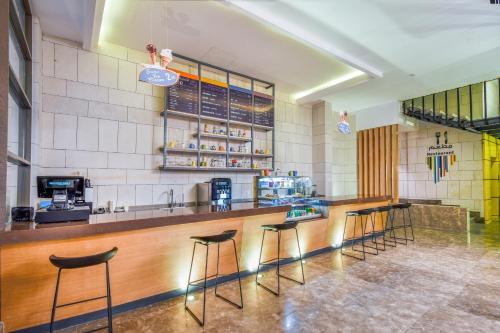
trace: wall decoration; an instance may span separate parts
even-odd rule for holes
[[[344,112],[340,112],[340,120],[337,124],[337,127],[340,133],[346,134],[350,134],[351,132],[350,126],[348,122],[347,121],[347,112],[343,111]]]
[[[453,146],[452,144],[448,144],[447,132],[445,130],[444,135],[444,143],[440,145],[440,139],[441,133],[436,131],[436,145],[428,147],[426,159],[426,163],[433,174],[433,179],[435,184],[441,180],[450,170],[450,166],[454,165],[456,161],[456,157]]]
[[[179,74],[166,68],[172,60],[172,54],[171,50],[167,49],[162,49],[160,53],[160,62],[157,61],[157,51],[156,47],[152,44],[147,44],[146,49],[148,51],[150,58],[150,64],[142,64],[143,68],[139,75],[139,81],[149,83],[154,85],[166,87],[171,86],[176,84],[179,79]]]

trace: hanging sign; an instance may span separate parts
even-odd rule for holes
[[[351,129],[349,124],[347,121],[347,112],[343,111],[345,112],[340,112],[340,120],[337,124],[337,127],[340,133],[346,134],[350,134],[351,133]]]
[[[439,132],[436,133],[436,145],[430,146],[429,145],[426,157],[426,164],[432,172],[435,185],[438,182],[449,173],[450,168],[456,161],[456,157],[453,145],[448,143],[447,133],[445,130],[444,134],[445,140],[445,144],[440,144],[440,139],[441,133]]]
[[[178,82],[179,78],[179,74],[166,68],[172,60],[172,54],[171,50],[167,49],[161,50],[160,55],[160,62],[157,62],[156,48],[153,44],[149,44],[145,47],[149,53],[150,57],[150,64],[143,64],[142,66],[144,67],[141,71],[139,75],[139,81],[149,83],[154,85],[166,87],[174,85]]]

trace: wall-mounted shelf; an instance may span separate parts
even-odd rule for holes
[[[257,173],[264,169],[239,168],[235,167],[221,168],[201,167],[179,166],[160,166],[160,170],[167,171],[211,171],[232,172],[248,172]]]
[[[202,132],[200,133],[193,133],[193,137],[197,137],[199,136],[203,138],[209,138],[222,139],[226,140],[228,136],[223,134],[215,134],[207,132]]]
[[[252,138],[248,137],[240,137],[234,136],[230,136],[228,137],[230,141],[236,141],[251,142],[252,140]]]
[[[234,152],[229,152],[229,155],[232,156],[237,156],[250,157],[253,155],[250,153]]]
[[[163,164],[161,170],[210,171],[257,172],[264,169],[274,170],[274,154],[252,154],[256,146],[269,149],[274,152],[275,144],[274,119],[275,89],[274,84],[179,55],[174,54],[174,59],[169,66],[181,75],[178,84],[166,88],[165,97],[165,110],[160,114],[163,118],[164,136],[163,146],[168,148],[169,118],[185,119],[190,122],[189,129],[196,131],[192,135],[196,149],[182,148],[172,148],[160,149],[163,153]],[[239,165],[241,157],[243,166],[251,166],[255,168],[241,168],[233,167],[221,168],[201,167],[200,164],[224,164],[229,165],[229,159],[237,159]],[[217,140],[217,146],[225,142],[224,151],[201,149],[202,140]],[[249,153],[227,152],[230,146],[245,145]],[[184,159],[188,159],[180,154],[196,154],[195,162],[197,166],[189,166]],[[205,132],[207,128],[223,131],[224,134]],[[234,136],[229,134],[240,133],[240,129],[246,136]],[[173,160],[169,160],[169,154],[176,155]],[[269,132],[264,136],[261,131],[273,132],[271,137]],[[183,138],[170,138],[174,141],[181,141]],[[206,155],[218,156],[212,158]],[[256,130],[260,133],[255,136]]]
[[[202,154],[219,155],[226,155],[227,153],[227,151],[213,150],[200,150],[201,155]]]
[[[167,148],[167,152],[174,153],[182,153],[197,154],[198,152],[198,150],[197,149],[183,148]],[[164,147],[161,147],[160,150],[161,151],[163,152],[164,151]]]

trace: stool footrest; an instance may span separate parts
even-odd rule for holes
[[[286,262],[284,264],[292,263],[298,261],[303,260],[303,258],[301,257],[297,258],[291,257],[287,257],[289,258],[279,258],[280,265],[283,265],[282,262]],[[278,264],[278,258],[273,258],[260,263],[259,265],[262,266],[277,266]],[[274,261],[276,262],[271,262]]]
[[[204,281],[205,279],[203,278],[201,279],[189,282],[188,281],[188,285],[193,287],[202,288],[204,287],[204,283],[199,283],[200,281]],[[207,276],[207,285],[209,280],[213,278],[215,277],[217,278],[213,280],[215,280],[226,277],[231,275],[232,274],[221,275],[213,274],[215,275]]]
[[[86,302],[102,299],[107,298],[106,294],[105,296],[101,296],[93,298],[73,302],[60,305],[57,305],[56,308],[59,308],[74,305]]]

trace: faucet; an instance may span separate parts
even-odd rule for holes
[[[174,201],[174,191],[172,187],[170,190],[170,200],[169,207],[173,208],[175,206]]]

